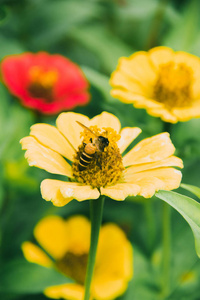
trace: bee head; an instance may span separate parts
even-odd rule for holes
[[[106,138],[102,136],[99,136],[98,139],[98,141],[101,146],[102,150],[109,145],[109,140]]]

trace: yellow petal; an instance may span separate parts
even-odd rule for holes
[[[111,92],[110,92],[113,97],[116,98],[120,99],[123,102],[128,104],[136,102],[135,101],[135,99],[141,100],[141,101],[146,99],[146,96],[141,95],[138,93],[134,93],[127,90],[122,89],[119,87],[116,88],[111,90]]]
[[[74,149],[72,147],[69,143],[64,137],[58,130],[56,127],[46,124],[36,124],[31,127],[31,130],[30,135],[36,138],[40,143],[49,148],[60,154],[70,160],[73,161],[73,157],[75,153]]]
[[[102,195],[105,195],[115,200],[119,200],[119,201],[123,200],[128,196],[134,196],[138,194],[140,190],[140,187],[137,185],[133,183],[132,184],[126,183],[119,183],[112,186],[104,187],[106,188],[101,187],[100,190]]]
[[[170,156],[174,153],[175,149],[169,137],[169,134],[165,132],[154,136],[150,138],[147,138],[138,143],[138,144],[123,157],[123,163],[125,167],[128,166],[138,164],[155,162],[166,158]]]
[[[193,82],[192,87],[193,97],[195,97],[195,98],[200,96],[200,88],[199,84],[200,72],[200,61],[199,57],[193,55],[182,51],[178,51],[177,53],[176,51],[174,58],[174,62],[178,64],[184,64],[186,68],[187,67],[191,69],[193,77]]]
[[[58,129],[65,137],[69,142],[77,151],[78,147],[81,143],[80,133],[84,130],[83,129],[76,121],[78,121],[88,127],[89,125],[89,118],[83,115],[76,113],[72,112],[69,112],[65,113],[61,113],[58,117],[56,121],[56,122]]]
[[[65,205],[73,199],[80,201],[91,199],[97,199],[100,195],[98,190],[97,189],[93,189],[91,186],[83,185],[73,182],[65,182],[57,180],[47,179],[46,179],[42,181],[41,186],[41,190],[42,196],[45,200],[50,201],[52,201],[55,206],[63,206]]]
[[[45,199],[47,201],[52,201],[55,206],[61,207],[67,204],[72,200],[73,200],[73,197],[69,195],[68,197],[64,197],[61,193],[60,189],[62,185],[66,185],[64,184],[66,183],[58,180],[46,179],[42,181],[41,186],[41,192],[43,199]]]
[[[177,166],[175,167],[183,168],[183,163],[181,159],[177,157],[173,156],[171,156],[167,158],[162,160],[151,163],[147,163],[136,165],[134,165],[128,168],[124,171],[124,175],[125,181],[127,180],[129,175],[131,176],[132,174],[137,173],[148,170],[162,167]]]
[[[141,133],[141,129],[136,127],[133,128],[129,127],[125,127],[127,128],[123,128],[120,134],[121,136],[120,140],[117,143],[120,150],[120,153],[124,153],[123,152],[136,137]]]
[[[91,225],[89,221],[86,217],[82,216],[73,216],[66,221],[66,227],[68,234],[67,238],[69,242],[69,247],[68,251],[76,255],[88,254],[89,253],[90,243],[90,237]]]
[[[145,88],[142,86],[140,82],[135,81],[124,74],[122,72],[118,71],[119,72],[114,72],[112,75],[111,80],[110,82],[114,89],[117,88],[124,90],[124,89],[136,94],[138,94],[142,96],[145,96],[147,92]]]
[[[158,107],[163,107],[163,104],[158,102],[153,99],[150,99],[149,95],[145,95],[145,96],[135,93],[131,92],[127,90],[117,89],[118,88],[111,90],[111,95],[116,98],[120,99],[122,102],[127,103],[132,103],[135,107],[140,108]]]
[[[200,61],[198,57],[196,56],[183,51],[178,51],[174,53],[174,62],[178,64],[183,63],[184,63],[189,66],[196,71],[198,71],[197,76],[200,75],[199,66],[200,68]]]
[[[178,119],[174,113],[173,114],[173,110],[169,110],[164,106],[160,107],[147,107],[147,112],[151,115],[156,117],[160,117],[163,121],[173,123],[177,123]]]
[[[130,279],[133,275],[133,251],[132,247],[125,234],[121,229],[121,228],[114,224],[109,223],[101,227],[97,255],[96,259],[95,272],[94,276],[97,277],[97,276],[102,277],[102,280],[104,280],[104,275],[110,277],[110,279],[124,278],[124,280]]]
[[[114,299],[122,294],[126,290],[128,281],[130,280],[133,274],[133,251],[131,245],[122,230],[117,226],[113,224],[108,224],[103,226],[100,233],[98,248],[95,267],[94,275],[92,285],[92,293],[95,299]]]
[[[38,264],[45,267],[52,267],[53,264],[49,257],[45,254],[46,253],[39,248],[39,247],[34,244],[30,242],[24,242],[22,245],[22,249],[24,256],[29,262]]]
[[[145,176],[147,177],[143,176],[140,177],[140,174],[137,174],[138,180],[137,179],[137,184],[140,185],[140,192],[137,194],[146,198],[150,198],[154,195],[156,191],[165,189],[165,185],[163,181],[156,177],[149,175],[151,177]],[[130,176],[127,181],[133,182],[133,178],[136,178],[132,175],[131,179]]]
[[[29,136],[24,138],[20,141],[22,144],[22,148],[23,150],[27,150],[25,154],[25,159],[26,157],[30,166],[34,166],[45,170],[51,173],[64,175],[70,177],[72,177],[71,167],[61,155],[39,143],[34,137]]]
[[[151,63],[147,52],[143,51],[140,51],[135,53],[128,58],[122,57],[119,61],[119,65],[117,70],[122,72],[128,75],[132,78],[140,82],[144,85],[148,85],[153,83],[156,78],[156,74],[155,69]]]
[[[128,282],[123,280],[122,278],[121,278],[117,280],[113,280],[107,281],[106,278],[104,278],[105,280],[99,283],[96,283],[95,287],[94,285],[94,289],[92,292],[93,296],[94,294],[95,299],[102,300],[110,300],[115,299],[119,296],[123,294],[126,290],[128,285]]]
[[[112,128],[118,133],[119,133],[121,126],[120,122],[118,118],[112,114],[107,112],[102,112],[101,114],[96,116],[90,120],[90,126],[93,125],[95,125],[99,127],[99,128],[108,127]]]
[[[157,77],[156,70],[151,62],[147,53],[143,51],[135,53],[128,58],[123,57],[119,59],[119,64],[116,70],[112,73],[110,83],[114,90],[118,88],[132,92],[134,94],[145,96],[150,99],[153,94],[153,89],[154,83]]]
[[[68,243],[66,231],[65,222],[61,217],[57,216],[49,216],[44,218],[36,225],[36,226],[34,230],[34,235],[36,239],[39,243],[53,258],[57,259],[61,258],[65,254],[68,249]]]
[[[200,100],[198,100],[193,103],[192,107],[180,108],[173,109],[173,113],[177,118],[180,121],[187,121],[193,118],[199,118],[200,116]]]
[[[66,183],[60,187],[61,192],[64,197],[71,196],[78,201],[82,201],[90,199],[95,199],[99,198],[100,195],[98,190],[96,188],[94,189],[90,186],[86,185],[82,185],[74,182],[70,183],[71,182],[68,182]]]
[[[158,70],[160,66],[160,65],[165,64],[171,61],[173,61],[175,52],[170,48],[162,46],[159,47],[156,47],[152,49],[148,52],[149,56],[150,59],[154,67]]]
[[[140,186],[140,192],[137,194],[147,198],[148,198],[152,197],[155,192],[162,189],[163,190],[172,190],[178,188],[180,184],[182,176],[181,172],[175,169],[171,168],[163,167],[164,168],[159,168],[146,171],[138,173],[130,174],[125,179],[127,182],[134,183]]]
[[[83,300],[84,294],[84,287],[80,285],[71,283],[67,283],[69,284],[65,284],[49,287],[44,290],[44,294],[48,297],[53,299],[57,299],[76,300]]]

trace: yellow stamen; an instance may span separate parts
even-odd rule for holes
[[[81,284],[84,284],[86,272],[87,263],[88,257],[88,253],[83,254],[81,255],[77,255],[73,253],[69,252],[67,252],[62,259],[58,260],[56,263],[56,267],[64,274],[77,282]]]
[[[48,88],[53,86],[56,82],[58,78],[58,74],[56,70],[46,71],[42,69],[42,68],[38,66],[35,66],[31,68],[29,72],[31,82],[39,84],[45,88]]]
[[[48,102],[52,102],[54,98],[53,95],[53,88],[58,79],[58,74],[56,70],[46,71],[42,68],[38,66],[35,66],[30,69],[29,73],[30,79],[30,84],[28,88],[29,91],[32,96],[38,98],[42,98],[46,100]]]
[[[77,181],[91,186],[95,188],[98,188],[112,185],[118,182],[122,179],[122,172],[124,168],[122,161],[122,157],[116,142],[120,139],[120,135],[115,132],[112,128],[103,128],[103,132],[96,126],[91,126],[90,128],[95,135],[100,136],[100,135],[108,139],[109,145],[105,147],[103,152],[97,151],[90,161],[85,169],[80,172],[79,167],[80,158],[85,148],[85,144],[91,143],[90,138],[94,139],[93,135],[89,131],[85,130],[81,134],[83,137],[83,143],[80,145],[72,166],[73,170],[73,174]]]
[[[193,73],[191,69],[183,63],[176,64],[173,62],[169,62],[169,63],[161,65],[158,77],[154,87],[154,93],[153,97],[157,101],[162,103],[170,109],[176,107],[180,107],[191,106],[192,92],[191,88],[193,79]]]

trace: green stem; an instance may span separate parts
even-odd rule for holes
[[[169,294],[170,288],[170,279],[171,259],[171,208],[168,204],[164,202],[162,205],[163,205],[163,253],[162,268],[163,273],[162,280],[162,293],[164,298]]]
[[[162,293],[164,298],[169,294],[170,290],[170,279],[171,259],[171,208],[168,204],[164,202],[162,205],[163,205],[163,248],[162,269]],[[163,122],[163,131],[167,132],[171,135],[173,128],[173,123]]]
[[[171,135],[174,125],[173,127],[174,124],[166,122],[163,122],[163,131],[166,132],[170,133]]]
[[[100,229],[101,224],[102,220],[103,207],[104,203],[104,196],[100,196],[97,200],[90,200],[90,207],[91,225],[91,229],[90,248],[88,262],[86,275],[85,286],[85,291],[84,300],[89,300],[90,298],[90,288],[92,280],[95,262],[96,255],[98,242]]]
[[[151,254],[151,250],[152,251],[155,240],[156,232],[155,221],[155,217],[153,207],[153,203],[151,199],[147,199],[149,200],[144,203],[144,208],[147,224],[147,228],[148,232],[147,237],[148,249]]]
[[[169,0],[160,0],[159,4],[158,2],[158,7],[155,13],[154,19],[153,19],[148,40],[145,49],[146,47],[146,50],[152,49],[151,48],[156,46],[158,37],[161,31],[161,27],[162,25],[163,19]]]

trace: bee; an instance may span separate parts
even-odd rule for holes
[[[96,135],[94,132],[84,125],[78,121],[76,121],[77,123],[92,134],[93,138],[90,138],[90,143],[84,143],[84,149],[80,157],[78,168],[79,168],[79,171],[81,171],[85,170],[90,163],[93,158],[96,158],[96,160],[98,156],[97,155],[98,152],[104,152],[105,146],[106,148],[109,144],[109,140],[105,137]],[[97,163],[101,170],[101,166],[97,159]]]

